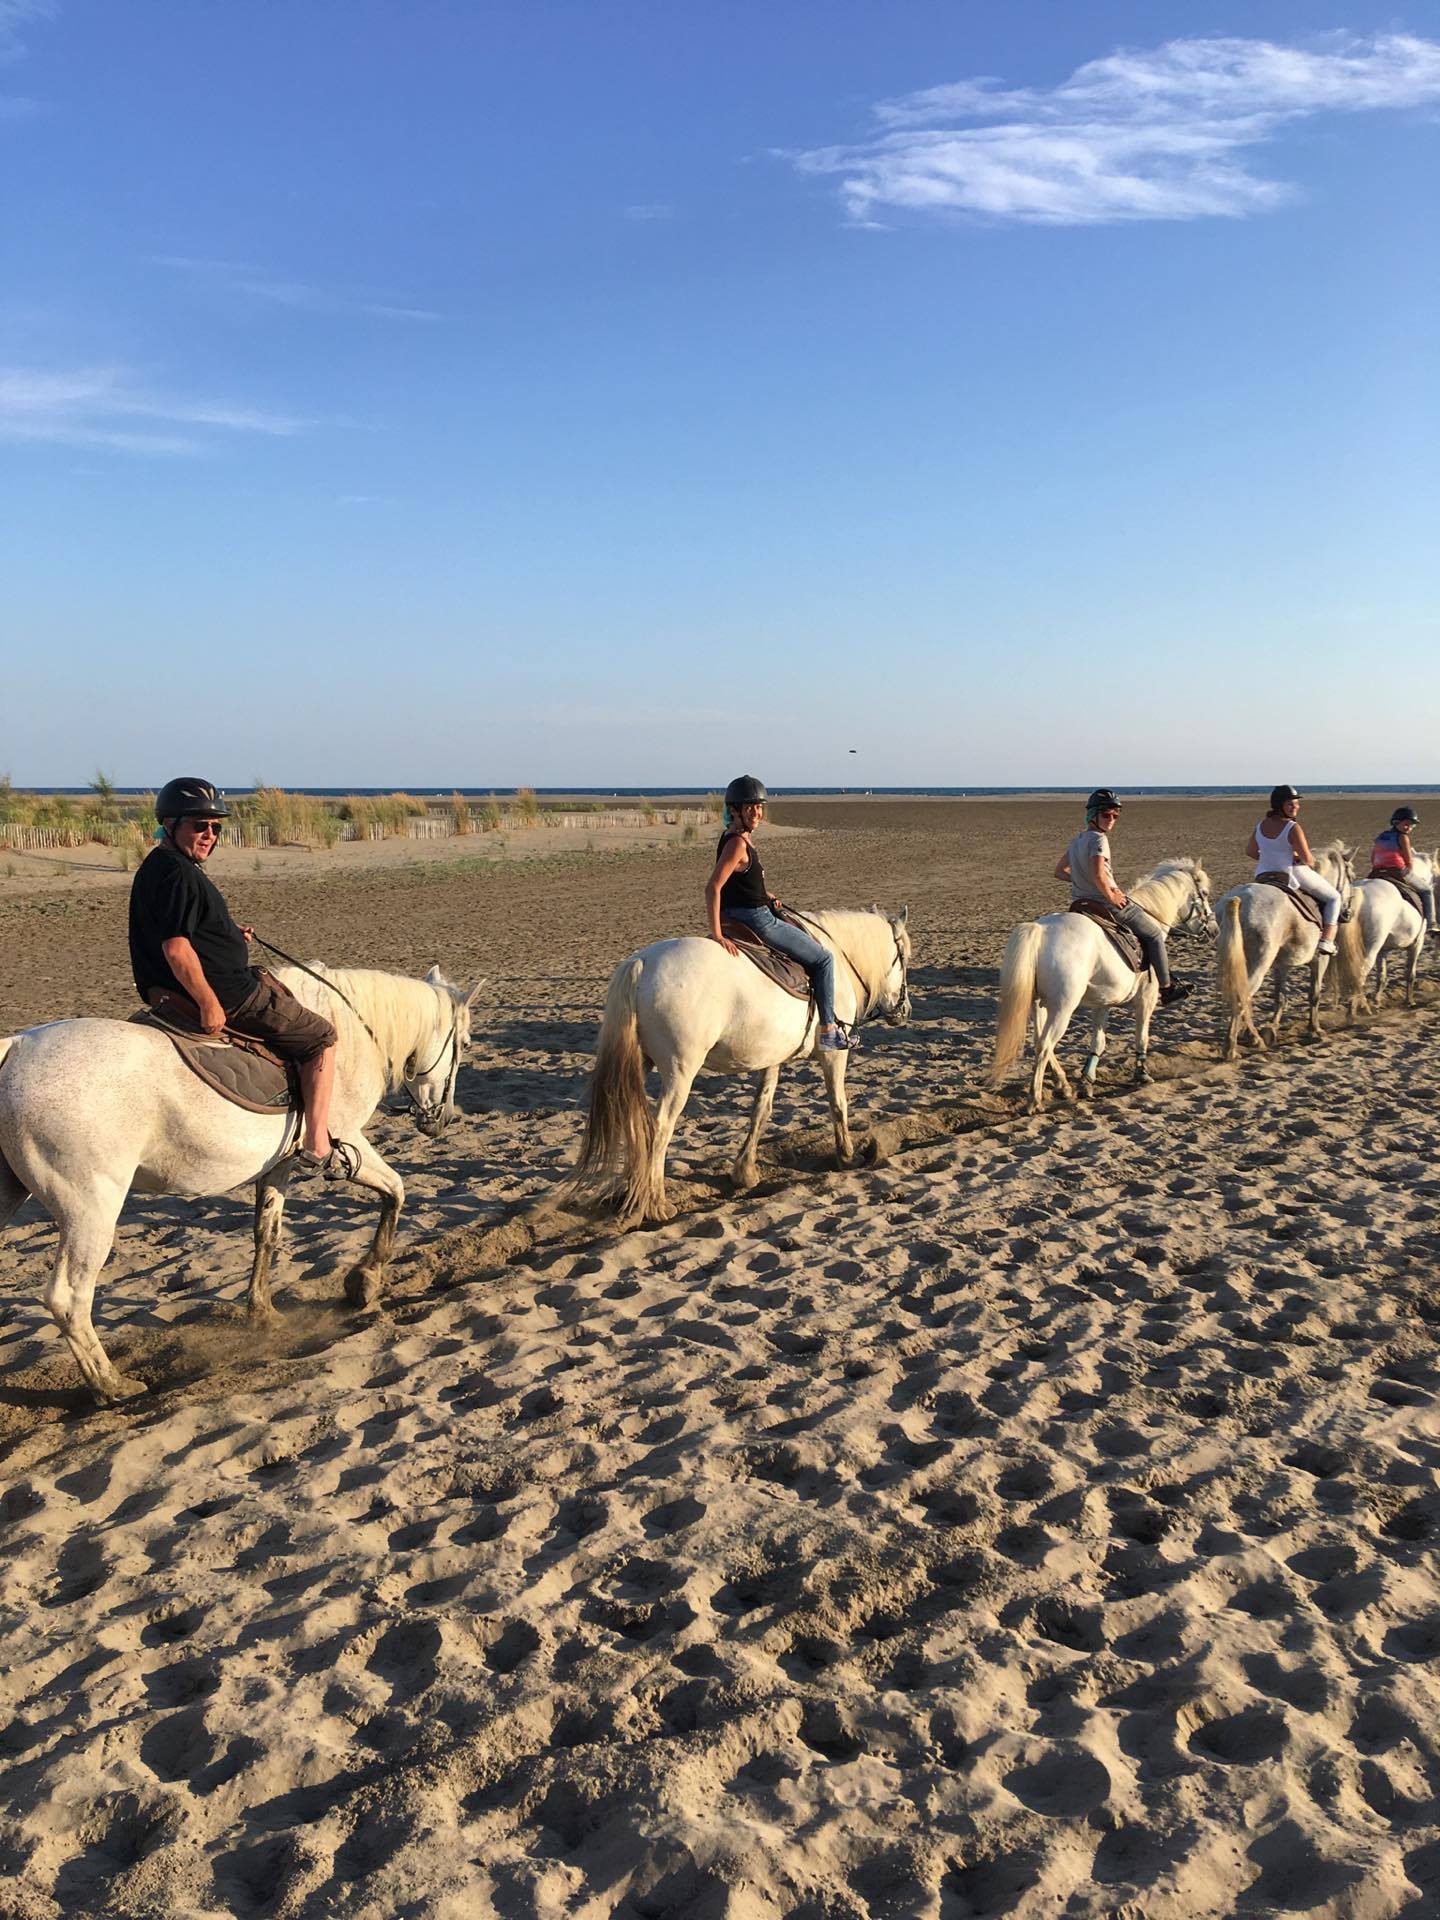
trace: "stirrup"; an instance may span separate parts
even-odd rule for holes
[[[328,1154],[321,1156],[303,1147],[297,1148],[290,1158],[302,1172],[320,1172],[327,1181],[352,1181],[360,1171],[361,1157],[359,1150],[351,1143],[333,1138]]]
[[[823,1050],[836,1052],[853,1050],[855,1044],[844,1028],[839,1022],[834,1022],[829,1029],[821,1028],[819,1038],[819,1045]],[[827,1031],[831,1037],[827,1038]]]

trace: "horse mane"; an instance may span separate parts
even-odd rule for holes
[[[1131,897],[1152,914],[1158,908],[1165,910],[1157,916],[1169,924],[1173,922],[1176,910],[1187,889],[1210,891],[1209,877],[1197,859],[1191,856],[1172,856],[1163,860],[1134,883],[1129,891]]]
[[[829,908],[806,913],[805,917],[824,929],[847,959],[866,971],[862,984],[873,993],[884,980],[894,961],[897,934],[908,965],[910,946],[908,930],[876,906],[866,909]]]
[[[1351,863],[1354,850],[1338,838],[1322,845],[1318,845],[1312,849],[1317,870],[1321,870],[1323,861],[1328,857],[1335,861],[1338,870],[1338,883],[1343,886],[1345,880],[1352,877]]]
[[[279,966],[274,972],[297,997],[334,1023],[341,1046],[352,1057],[379,1044],[388,1090],[392,1091],[402,1083],[404,1068],[426,1030],[423,1023],[427,1018],[433,1027],[438,1006],[436,990],[429,982],[374,969],[341,969],[316,961],[310,963],[318,981],[296,968]],[[328,992],[322,982],[333,981],[338,992]]]

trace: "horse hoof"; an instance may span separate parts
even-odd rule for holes
[[[347,1275],[344,1287],[344,1295],[347,1302],[356,1308],[368,1308],[378,1302],[383,1286],[383,1275],[363,1268],[356,1268]]]
[[[262,1303],[250,1300],[246,1307],[246,1318],[251,1325],[258,1326],[274,1325],[281,1319],[278,1310],[268,1301]]]
[[[93,1388],[97,1401],[103,1405],[119,1405],[139,1398],[149,1392],[148,1384],[142,1379],[111,1372],[102,1383]]]
[[[757,1183],[758,1175],[757,1170],[753,1168],[735,1169],[732,1175],[732,1190],[737,1193],[743,1193],[749,1191]]]

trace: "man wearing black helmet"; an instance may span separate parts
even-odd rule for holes
[[[307,1008],[266,971],[250,967],[248,939],[252,930],[235,924],[217,887],[204,870],[229,810],[212,783],[192,776],[168,781],[155,800],[162,835],[137,872],[129,901],[129,939],[132,970],[141,998],[161,1012],[212,1035],[227,1028],[256,1039],[298,1067],[305,1110],[304,1142],[294,1159],[336,1177],[349,1177],[355,1166],[354,1149],[332,1141],[328,1129],[336,1033],[330,1022]]]
[[[1372,851],[1371,876],[1393,873],[1406,880],[1423,901],[1428,932],[1436,932],[1436,906],[1434,885],[1422,886],[1415,880],[1413,870],[1413,833],[1420,823],[1415,809],[1405,804],[1392,813],[1389,829],[1377,835]]]
[[[1069,882],[1072,900],[1088,900],[1106,903],[1113,908],[1115,921],[1137,935],[1147,963],[1153,969],[1160,989],[1159,1004],[1169,1006],[1191,994],[1193,986],[1173,980],[1170,973],[1165,928],[1142,907],[1130,899],[1115,883],[1108,836],[1117,823],[1122,806],[1112,789],[1096,789],[1086,800],[1086,829],[1073,838],[1055,869],[1056,877]]]

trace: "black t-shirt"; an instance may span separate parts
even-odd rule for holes
[[[249,966],[247,941],[232,918],[219,891],[200,866],[167,839],[158,843],[141,865],[132,884],[129,911],[129,940],[133,977],[143,1000],[154,987],[185,991],[164,957],[163,942],[181,935],[190,941],[209,984],[226,1012],[233,1012],[255,990],[256,978]]]

